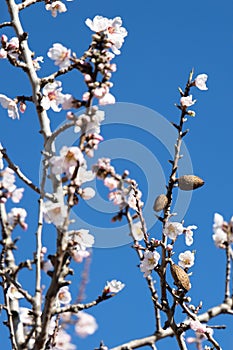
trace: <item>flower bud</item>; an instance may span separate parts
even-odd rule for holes
[[[204,185],[204,181],[199,177],[194,175],[185,175],[178,178],[178,185],[181,190],[188,191],[196,189]]]
[[[166,195],[162,194],[160,194],[156,199],[154,203],[153,209],[157,212],[158,212],[164,209],[166,206],[168,202],[168,199]]]

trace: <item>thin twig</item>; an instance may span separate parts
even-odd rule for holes
[[[18,4],[18,10],[20,11],[26,8],[27,7],[28,7],[36,3],[43,2],[45,1],[43,0],[26,0],[20,4]]]
[[[0,28],[11,26],[12,26],[12,22],[4,22],[0,24]]]

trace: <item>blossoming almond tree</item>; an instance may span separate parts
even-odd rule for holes
[[[3,300],[2,308],[6,314],[11,346],[15,350],[31,349],[36,350],[54,349],[59,350],[76,349],[69,330],[73,327],[77,335],[82,338],[92,335],[98,329],[98,322],[88,310],[113,297],[124,289],[125,284],[114,277],[103,285],[102,291],[96,291],[96,299],[85,303],[81,300],[73,300],[69,287],[71,283],[70,275],[74,273],[71,263],[80,264],[89,258],[95,241],[95,234],[73,222],[70,215],[72,208],[93,197],[96,191],[87,184],[95,177],[100,178],[109,190],[109,199],[119,209],[112,222],[126,220],[137,256],[142,279],[144,279],[150,293],[155,325],[154,333],[149,336],[129,340],[126,344],[116,345],[113,349],[133,349],[148,346],[156,350],[158,340],[173,336],[179,349],[188,349],[190,344],[195,344],[198,349],[202,349],[202,343],[206,341],[206,349],[222,349],[208,321],[221,313],[232,314],[232,298],[230,290],[230,280],[232,257],[233,219],[226,223],[220,214],[214,214],[213,239],[216,245],[225,251],[227,257],[224,302],[201,314],[201,304],[191,305],[192,289],[192,278],[190,270],[195,262],[195,251],[185,250],[178,255],[174,250],[179,239],[190,248],[195,238],[196,225],[184,226],[184,222],[174,221],[173,202],[174,191],[192,191],[203,186],[204,182],[200,177],[189,173],[179,176],[177,171],[181,154],[181,145],[188,132],[186,125],[196,113],[188,108],[196,104],[191,93],[195,94],[195,88],[206,90],[207,75],[190,73],[184,91],[179,87],[180,101],[176,106],[180,112],[180,119],[172,124],[178,133],[166,191],[155,199],[154,210],[161,224],[161,233],[148,232],[143,211],[142,193],[136,181],[129,177],[129,171],[119,175],[108,158],[101,158],[90,169],[86,157],[93,157],[103,139],[101,135],[101,124],[105,116],[100,106],[115,103],[115,98],[111,92],[112,85],[111,78],[116,69],[115,56],[120,54],[127,32],[119,16],[111,19],[101,16],[87,19],[85,23],[93,33],[90,45],[80,58],[71,48],[67,48],[57,41],[47,52],[48,58],[55,62],[55,72],[40,78],[39,71],[44,58],[36,55],[28,40],[27,28],[23,27],[21,15],[25,9],[43,1],[45,10],[50,11],[53,18],[67,11],[66,4],[61,1],[26,0],[18,3],[14,0],[6,0],[10,20],[0,24],[2,30],[0,58],[24,73],[30,81],[31,95],[10,96],[0,93],[0,103],[11,119],[20,119],[21,113],[27,113],[28,104],[32,104],[36,111],[44,144],[41,181],[38,186],[24,172],[23,167],[16,165],[5,144],[0,146],[0,187],[1,252],[0,271]],[[38,197],[38,210],[35,253],[25,261],[20,261],[15,252],[17,241],[14,237],[14,231],[19,227],[24,230],[28,229],[26,209],[13,204],[19,204],[25,191],[34,191]],[[62,78],[77,70],[82,76],[86,89],[76,96],[77,91],[63,93]],[[79,144],[70,146],[65,143],[60,149],[56,149],[56,139],[70,127],[79,135]],[[55,252],[50,251],[42,244],[47,224],[51,225],[56,233]],[[67,120],[60,128],[53,130],[50,124],[50,111],[58,113],[67,109]],[[29,291],[20,281],[25,269],[30,271],[34,289]],[[14,31],[14,36],[8,38],[3,30],[9,27]],[[46,274],[49,278],[46,286],[42,286],[42,274]],[[109,349],[100,338],[98,349]],[[187,337],[185,332],[190,329],[194,331],[193,337]],[[25,188],[17,188],[17,179],[24,183]],[[74,112],[84,107],[84,112],[77,116]],[[27,300],[28,307],[22,307],[21,300]],[[47,181],[51,182],[51,191],[46,188]],[[180,321],[181,311],[184,317]],[[87,283],[87,277],[82,283]]]

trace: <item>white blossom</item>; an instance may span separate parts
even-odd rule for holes
[[[52,223],[56,226],[62,226],[62,225],[67,214],[67,207],[63,203],[55,202],[55,203],[51,201],[46,201],[43,206],[43,208],[44,218],[47,223]]]
[[[156,250],[152,252],[153,251],[146,250],[144,254],[144,257],[140,265],[141,272],[144,272],[144,277],[148,277],[152,271],[158,264],[159,258],[160,260],[160,255]]]
[[[112,94],[108,92],[109,93],[107,93],[102,97],[99,99],[99,105],[103,105],[102,106],[110,104],[115,104],[116,100],[114,96]]]
[[[182,107],[189,107],[195,104],[196,100],[192,100],[192,95],[188,95],[190,96],[184,97],[185,96],[181,97],[180,102]]]
[[[144,237],[144,235],[142,229],[142,225],[140,221],[137,222],[132,224],[132,234],[134,239],[138,241],[142,240]]]
[[[19,119],[19,114],[17,104],[14,100],[9,98],[6,96],[2,94],[0,94],[0,103],[3,108],[7,109],[8,115],[10,118],[15,119]]]
[[[208,75],[206,74],[200,74],[195,78],[194,82],[196,87],[201,90],[208,90],[207,85],[206,87],[206,82],[208,78]]]
[[[48,83],[44,86],[42,90],[43,94],[43,97],[41,101],[41,106],[46,110],[50,109],[50,107],[53,111],[58,112],[62,109],[58,106],[61,105],[63,100],[63,94],[61,93],[62,89],[61,87],[62,83],[59,81],[55,81],[52,83]]]
[[[193,231],[191,231],[197,229],[197,226],[195,225],[191,225],[189,226],[185,228],[184,227],[185,241],[186,245],[189,246],[193,244]]]
[[[109,19],[108,19],[105,17],[97,15],[98,16],[95,16],[93,20],[89,19],[90,18],[86,19],[85,24],[93,31],[99,33],[97,32],[102,32],[108,29],[108,27],[110,23]]]
[[[108,19],[105,17],[99,16],[95,16],[93,20],[92,20],[88,18],[85,22],[88,27],[93,31],[98,33],[103,32],[105,33],[108,38],[110,43],[111,43],[111,48],[115,55],[116,54],[120,54],[120,50],[119,50],[122,46],[124,42],[124,38],[127,36],[127,32],[125,28],[123,27],[122,26],[122,20],[120,17],[116,17],[113,19]]]
[[[25,222],[25,221],[27,214],[26,210],[22,208],[12,208],[10,212],[8,213],[7,217],[8,223],[12,226],[18,224],[25,230],[26,230],[28,226]]]
[[[227,224],[224,220],[223,216],[217,213],[214,214],[214,219],[213,230],[214,234],[212,236],[216,246],[219,247],[224,248],[224,243],[227,242],[227,234],[223,229],[224,225],[228,225]]]
[[[51,11],[52,16],[55,17],[57,16],[57,12],[62,13],[67,11],[67,9],[65,5],[66,4],[64,4],[60,1],[54,1],[54,2],[50,4],[46,4],[45,6],[46,10]]]
[[[94,317],[91,315],[85,312],[82,311],[78,313],[78,320],[75,325],[75,330],[78,335],[82,338],[84,338],[90,335],[94,334],[98,327],[97,323]]]
[[[58,66],[60,67],[58,68],[65,68],[69,66],[70,64],[70,60],[71,50],[66,48],[62,44],[58,43],[54,43],[52,48],[50,48],[47,54],[49,58],[55,61],[54,64]]]
[[[125,286],[125,284],[120,281],[119,281],[115,279],[108,282],[107,281],[106,287],[105,285],[104,289],[106,292],[115,294],[121,291]]]
[[[165,236],[169,237],[172,240],[176,240],[177,236],[182,234],[184,230],[184,228],[182,224],[178,222],[166,222],[164,228],[163,232]]]
[[[56,331],[55,344],[56,345],[52,347],[51,350],[75,350],[76,348],[76,346],[75,345],[71,343],[71,336],[63,329],[59,329],[57,333]]]
[[[77,121],[74,130],[75,134],[76,133],[81,131],[82,134],[87,134],[85,135],[92,134],[99,134],[100,132],[100,125],[103,120],[104,120],[105,112],[103,111],[91,109],[88,114],[84,114],[80,115]]]
[[[67,234],[67,240],[69,241],[73,240],[73,243],[79,246],[79,249],[84,250],[87,248],[88,248],[92,247],[95,241],[94,236],[89,233],[89,230],[84,229],[81,229],[77,230],[69,231]]]
[[[61,150],[60,151],[60,156],[53,156],[50,161],[51,165],[52,165],[51,169],[52,173],[56,175],[65,173],[68,178],[71,178],[75,169],[75,168],[78,164],[80,165],[85,164],[84,160],[83,155],[79,147],[75,146],[71,147],[63,146]]]
[[[65,305],[69,304],[72,298],[71,299],[71,294],[70,294],[68,286],[64,286],[60,288],[57,294],[57,299],[59,302],[60,303]]]
[[[94,197],[95,195],[95,190],[91,187],[87,187],[83,189],[82,190],[81,196],[84,200],[88,200]]]
[[[183,268],[189,268],[193,266],[194,264],[195,257],[194,253],[188,250],[184,252],[179,254],[179,260],[178,265],[182,267]]]

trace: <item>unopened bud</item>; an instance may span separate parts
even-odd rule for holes
[[[204,181],[199,177],[194,175],[185,175],[178,178],[178,185],[181,190],[188,191],[196,189],[204,185]]]
[[[168,202],[168,199],[166,195],[162,194],[160,195],[156,198],[156,199],[154,203],[153,209],[157,212],[158,212],[164,209],[166,206]]]

